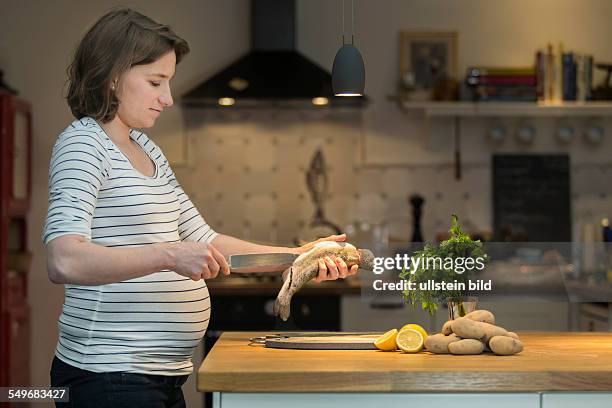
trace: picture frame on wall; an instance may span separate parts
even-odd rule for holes
[[[458,35],[456,31],[412,31],[402,30],[400,34],[400,86],[402,94],[409,99],[428,100],[451,100],[456,99],[458,88],[457,76],[458,72],[457,62],[458,56]]]

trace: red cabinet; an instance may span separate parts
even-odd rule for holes
[[[31,147],[31,108],[29,103],[0,90],[0,119],[2,176],[0,176],[2,185],[2,202],[8,203],[7,210],[13,215],[25,216],[29,208],[29,200],[31,189]]]
[[[27,215],[30,203],[31,179],[31,109],[28,103],[12,95],[0,90],[0,386],[30,386],[30,311],[27,299],[27,288],[30,265],[30,256],[27,245]]]

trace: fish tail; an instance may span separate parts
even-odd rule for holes
[[[287,321],[288,318],[290,314],[290,304],[287,297],[278,297],[275,302],[274,307],[274,312],[276,316],[280,316],[280,317],[283,321]]]
[[[290,304],[291,298],[290,289],[292,277],[292,268],[289,268],[289,272],[288,276],[283,285],[278,295],[274,305],[273,311],[276,316],[280,316],[283,321],[287,321],[290,314]]]

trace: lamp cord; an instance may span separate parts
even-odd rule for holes
[[[351,45],[355,45],[355,0],[351,0]],[[342,11],[342,45],[346,44],[344,37],[345,28],[344,27],[344,0],[339,0],[341,1]]]
[[[344,0],[340,0],[341,2],[341,7],[342,13],[341,11],[342,17],[342,43],[344,46],[345,42],[345,38],[344,33],[345,33],[344,18],[345,20],[344,13]]]
[[[351,13],[352,23],[351,40],[351,44],[354,45],[354,35],[355,29],[354,10],[354,0],[351,0]]]
[[[351,0],[351,45],[354,45],[355,19],[354,14],[354,0]],[[345,0],[341,0],[342,16],[342,43],[344,46],[345,42]]]

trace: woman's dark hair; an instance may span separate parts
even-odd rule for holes
[[[74,116],[78,119],[89,116],[106,123],[114,118],[119,102],[111,85],[112,81],[134,66],[152,63],[168,52],[175,50],[177,65],[190,50],[186,41],[175,34],[169,26],[160,24],[141,14],[128,8],[120,8],[112,10],[98,20],[84,36],[77,48],[72,62],[67,69],[68,81],[67,101]]]

